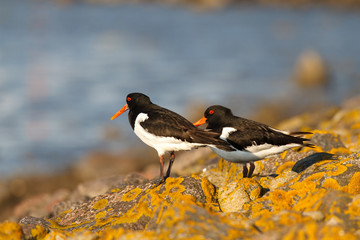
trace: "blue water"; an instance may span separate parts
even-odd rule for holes
[[[332,83],[322,98],[335,104],[360,90],[360,15],[356,12],[335,11],[328,9],[306,9],[300,10],[254,7],[239,7],[212,12],[194,12],[183,8],[155,5],[95,5],[77,4],[61,6],[50,2],[1,0],[0,5],[0,176],[6,176],[17,173],[34,172],[62,169],[77,160],[87,151],[96,149],[121,150],[133,143],[140,143],[131,131],[126,115],[110,122],[110,117],[124,105],[127,93],[137,91],[147,93],[155,103],[184,114],[189,106],[196,103],[211,104],[230,104],[246,115],[260,101],[270,101],[274,99],[313,99],[305,92],[300,92],[290,77],[297,58],[304,49],[316,49],[326,60],[332,71]],[[123,136],[122,140],[109,140],[104,136],[109,126],[118,129]]]

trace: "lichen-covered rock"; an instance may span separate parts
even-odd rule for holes
[[[212,153],[208,153],[209,165],[204,165],[206,157],[203,151],[199,161],[192,159],[190,166],[186,166],[186,155],[181,159],[184,170],[179,170],[181,177],[168,178],[166,182],[159,186],[138,175],[132,175],[87,183],[82,185],[61,204],[57,204],[51,212],[54,216],[50,218],[45,217],[24,217],[19,224],[6,222],[0,224],[0,239],[92,239],[96,240],[121,239],[347,239],[360,239],[360,104],[351,104],[337,110],[330,115],[322,115],[332,118],[320,120],[313,130],[307,125],[307,121],[293,121],[292,126],[302,131],[313,131],[312,141],[318,146],[314,148],[293,149],[257,162],[253,178],[242,178],[242,165],[219,160],[214,164],[214,158],[220,159]],[[184,177],[186,171],[190,176]],[[191,173],[192,165],[195,170]]]
[[[19,224],[12,222],[5,221],[7,222],[0,223],[0,239],[15,240],[20,240],[24,238],[24,235],[21,228]]]

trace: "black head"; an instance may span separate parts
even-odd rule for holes
[[[127,95],[126,100],[127,105],[130,110],[135,107],[140,106],[142,106],[152,104],[152,103],[149,97],[144,94],[140,93],[131,93]]]
[[[209,107],[208,107],[204,113],[204,117],[206,118],[206,123],[208,123],[208,128],[212,128],[223,125],[227,123],[227,120],[230,120],[233,116],[232,112],[230,109],[220,105],[214,105]]]
[[[142,107],[151,105],[152,103],[149,97],[141,93],[131,93],[127,95],[126,100],[127,104],[126,104],[116,113],[112,116],[111,120],[115,119],[123,113],[130,109],[130,112],[137,108],[138,106],[142,106]]]

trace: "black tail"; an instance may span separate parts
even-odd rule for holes
[[[309,143],[304,142],[306,141],[310,141],[310,139],[301,137],[304,135],[309,135],[314,133],[311,132],[299,131],[297,132],[290,132],[289,135],[292,136],[299,138],[303,141],[302,145],[306,147],[314,148],[315,146],[316,145]]]
[[[298,131],[296,132],[290,132],[289,135],[299,137],[305,135],[309,135],[314,133],[311,132]]]

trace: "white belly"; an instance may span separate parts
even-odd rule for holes
[[[256,145],[251,146],[242,151],[239,150],[230,152],[211,147],[212,150],[221,157],[226,160],[231,162],[240,163],[245,163],[247,162],[260,160],[272,155],[281,153],[282,152],[288,149],[299,146],[299,144],[294,143],[281,146],[276,146],[268,144]]]
[[[203,146],[203,144],[194,143],[190,143],[185,141],[182,141],[173,137],[163,137],[152,134],[145,130],[140,124],[142,122],[148,119],[148,115],[144,113],[140,113],[137,117],[135,121],[134,127],[134,131],[135,133],[143,142],[151,147],[155,148],[158,153],[159,157],[167,152],[183,150],[190,150],[193,148],[200,147],[198,146]]]

